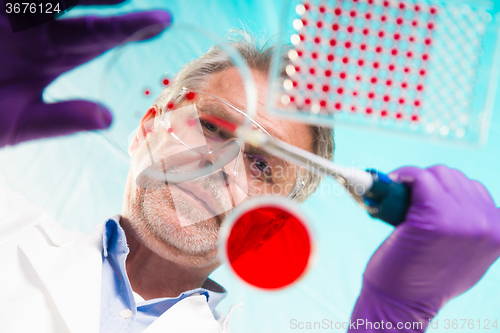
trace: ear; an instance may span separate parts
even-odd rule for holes
[[[142,118],[140,122],[138,130],[128,149],[130,156],[138,146],[139,142],[139,137],[145,138],[148,133],[152,131],[154,126],[154,119],[159,113],[158,106],[152,105],[147,111]]]
[[[158,106],[156,105],[154,105],[150,107],[144,115],[141,120],[141,124],[142,123],[154,118],[157,114],[159,114]]]
[[[150,107],[141,120],[139,129],[142,133],[143,137],[145,137],[148,132],[152,131],[154,123],[154,119],[159,113],[158,106],[154,105]]]

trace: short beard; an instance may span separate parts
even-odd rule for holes
[[[135,195],[131,195],[129,203],[131,220],[140,222],[133,224],[140,228],[136,229],[141,239],[149,240],[152,236],[172,250],[177,255],[189,258],[189,262],[198,266],[209,266],[218,263],[219,259],[217,255],[218,237],[221,222],[230,211],[212,217],[181,198],[176,198],[175,204],[168,186],[162,189],[137,189],[134,184]],[[186,219],[200,222],[187,225],[180,225],[179,215]],[[219,194],[214,190],[217,197]]]
[[[203,219],[206,213],[199,210],[194,207],[189,203],[181,199],[177,199],[175,205],[169,190],[153,190],[152,192],[146,191],[143,200],[141,200],[141,216],[144,221],[145,225],[149,230],[153,234],[164,243],[168,244],[183,253],[190,256],[202,256],[216,249],[220,225],[219,216]],[[179,215],[187,219],[191,219],[200,222],[182,226],[179,220]]]

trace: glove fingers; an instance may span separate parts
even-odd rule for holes
[[[439,180],[447,192],[452,193],[457,193],[465,189],[470,191],[471,190],[475,190],[475,188],[473,189],[468,178],[462,173],[458,170],[449,168],[444,165],[436,165],[426,169],[430,172]]]
[[[53,104],[45,104],[41,103],[30,107],[28,112],[22,117],[17,127],[19,129],[16,136],[11,144],[16,144],[20,142],[41,138],[45,138],[69,134],[80,131],[102,129],[108,128],[111,123],[112,117],[108,110],[98,104],[86,101],[66,101]]]
[[[443,165],[439,165],[428,168],[428,170],[434,174],[439,180],[445,189],[450,193],[454,194],[458,197],[468,200],[475,200],[478,202],[482,201],[487,204],[494,204],[492,197],[488,191],[480,182],[470,179],[463,173],[460,170],[449,168]],[[463,195],[464,190],[468,194]]]
[[[429,199],[442,192],[441,186],[432,174],[421,168],[410,166],[397,169],[390,173],[391,178],[394,178],[410,186],[411,190],[411,201],[414,203],[420,203],[427,202]]]
[[[490,203],[495,206],[496,206],[493,198],[489,192],[484,185],[480,182],[476,180],[471,180],[472,184],[475,188],[477,192],[485,202]]]
[[[153,37],[171,24],[171,16],[169,12],[160,10],[155,11],[139,12],[111,17],[103,17],[89,16],[70,19],[51,21],[48,30],[53,47],[61,53],[68,55],[85,53],[92,57],[98,56],[105,51],[118,45],[135,33],[144,29],[145,33],[141,33],[132,40],[144,40]]]

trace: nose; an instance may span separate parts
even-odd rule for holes
[[[234,173],[228,172],[223,168],[219,171],[221,178],[227,183],[225,184],[229,184],[233,181],[234,177]]]
[[[212,167],[214,163],[214,159],[215,157],[213,152],[207,150],[207,152],[203,155],[202,155],[198,165],[199,168],[203,168]]]
[[[200,169],[207,168],[215,168],[214,164],[218,164],[216,160],[218,158],[220,159],[221,156],[218,156],[217,152],[212,152],[210,151],[203,155],[200,160],[198,166]],[[227,165],[221,165],[219,170],[213,174],[221,177],[216,177],[221,179],[227,184],[231,183],[234,179],[234,170],[226,164]],[[215,171],[217,170],[212,170]]]

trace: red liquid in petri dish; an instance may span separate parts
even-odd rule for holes
[[[312,251],[312,242],[310,233],[301,220],[281,208],[273,206],[261,206],[244,213],[237,219],[232,228],[226,246],[229,262],[234,272],[243,280],[253,286],[266,290],[280,289],[289,285],[298,280],[307,270]]]

